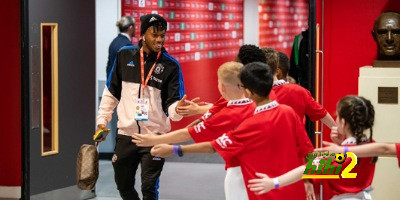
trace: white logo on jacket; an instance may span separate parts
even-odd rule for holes
[[[155,74],[159,74],[163,72],[164,68],[164,66],[160,63],[158,64],[157,64],[155,69],[154,72]]]
[[[227,143],[232,144],[232,142],[226,134],[225,132],[223,135],[219,137],[216,141],[221,147],[221,148],[225,148],[227,147]]]
[[[151,76],[151,80],[158,82],[158,83],[162,84],[162,80],[157,78],[153,76]]]
[[[130,67],[135,67],[134,63],[135,62],[131,61],[126,65]]]

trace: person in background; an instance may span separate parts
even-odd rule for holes
[[[281,52],[278,52],[279,60],[277,71],[277,76],[278,80],[284,80],[290,83],[296,83],[296,80],[288,75],[288,74],[290,67],[289,60],[285,53]]]
[[[108,51],[108,59],[106,69],[106,79],[108,79],[109,78],[111,69],[114,63],[114,61],[118,51],[123,47],[128,45],[132,45],[131,38],[135,36],[135,29],[136,31],[135,23],[131,16],[122,16],[121,19],[116,22],[116,26],[118,27],[120,33],[118,34],[116,38],[115,37],[111,43],[110,43]]]

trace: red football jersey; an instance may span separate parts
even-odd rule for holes
[[[291,84],[282,80],[274,81],[272,91],[274,91],[277,98],[277,100],[280,104],[284,104],[292,107],[303,121],[305,114],[313,121],[319,120],[324,117],[327,113],[326,109],[313,98],[308,90],[296,84]]]
[[[239,160],[246,186],[250,179],[259,178],[255,176],[256,172],[264,173],[271,177],[276,177],[289,171],[301,165],[303,161],[299,159],[298,154],[306,155],[308,151],[313,149],[311,144],[307,137],[304,127],[299,118],[292,108],[284,105],[280,105],[275,101],[257,107],[253,115],[242,122],[236,130],[228,132],[212,142],[214,148],[225,160],[233,157]],[[300,181],[296,183],[274,190],[262,195],[256,195],[247,188],[247,192],[250,200],[257,199],[306,199],[304,186],[304,182]],[[297,139],[301,137],[307,139]],[[306,149],[303,153],[301,149]]]
[[[317,180],[323,182],[324,190],[324,199],[331,199],[333,196],[348,193],[358,193],[371,185],[373,180],[375,169],[375,163],[372,163],[372,157],[367,157],[363,158],[358,158],[357,165],[349,173],[357,173],[357,178],[342,178],[341,175],[339,179],[335,179]],[[353,137],[348,137],[342,144],[342,146],[356,146],[356,139]],[[341,173],[351,162],[351,158],[347,158],[345,162],[342,165]],[[330,165],[338,165],[335,161]],[[366,139],[365,142],[368,143]]]
[[[213,105],[206,113],[202,115],[201,120],[203,120],[207,119],[217,113],[228,104],[228,101],[221,96],[219,98]],[[274,91],[272,90],[271,90],[269,95],[270,101],[278,100],[277,99],[277,97]]]
[[[221,96],[219,98],[213,105],[201,118],[202,121],[203,119],[203,122],[206,118],[207,119],[218,112],[227,105],[228,101],[226,100]]]
[[[245,119],[253,115],[256,106],[255,106],[254,102],[246,98],[247,99],[232,100],[228,101],[224,108],[221,109],[211,117],[188,129],[191,136],[196,143],[208,141],[211,141],[219,137],[224,133],[233,130]],[[226,160],[226,168],[237,166],[239,166],[238,162],[234,160]]]

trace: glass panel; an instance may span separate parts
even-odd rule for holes
[[[42,76],[43,100],[42,98],[43,108],[43,125],[42,130],[43,128],[43,152],[52,151],[53,147],[52,140],[52,103],[52,32],[52,26],[42,26],[42,68],[43,66]]]
[[[42,86],[42,155],[50,155],[58,153],[58,41],[57,24],[41,24],[41,48],[42,68],[41,72],[42,78],[41,84]]]

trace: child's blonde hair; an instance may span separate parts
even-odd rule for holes
[[[239,74],[243,66],[243,64],[236,62],[230,61],[232,62],[227,62],[223,64],[218,68],[218,73],[217,71],[218,77],[218,78],[224,82],[226,84],[237,85],[240,83]]]

